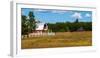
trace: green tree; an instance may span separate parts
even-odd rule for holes
[[[31,10],[28,15],[29,17],[29,23],[30,21],[29,28],[30,26],[29,31],[32,32],[32,30],[35,30],[36,26],[35,18],[33,17],[35,17],[33,12]]]
[[[34,16],[33,12],[30,11],[27,19],[27,16],[23,15],[21,15],[21,18],[22,22],[21,20],[22,24],[21,22],[22,28],[21,27],[22,32],[22,35],[27,35],[28,38],[28,34],[32,32],[33,29],[34,31],[36,26]]]
[[[21,30],[23,31],[21,32],[23,36],[24,35],[28,34],[28,30],[27,19],[26,20],[27,17],[23,15],[21,17],[22,22],[21,20],[22,24],[21,23],[22,27]]]
[[[78,17],[75,22],[76,23],[80,22],[79,21]]]

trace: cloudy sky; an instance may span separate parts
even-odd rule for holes
[[[87,11],[73,10],[57,10],[43,9],[32,9],[26,8],[22,8],[21,13],[22,11],[22,15],[28,16],[28,15],[30,11],[34,12],[35,18],[35,19],[45,23],[50,23],[63,22],[73,22],[78,18],[80,22],[91,22],[92,20],[92,12],[91,11]]]

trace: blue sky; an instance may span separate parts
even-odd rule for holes
[[[73,22],[77,19],[75,18],[78,18],[80,22],[91,22],[92,20],[92,12],[91,11],[87,11],[73,10],[58,10],[50,9],[52,10],[48,9],[38,9],[26,8],[22,8],[21,12],[22,14],[23,15],[28,16],[29,12],[32,11],[34,12],[35,18],[35,19],[45,23],[50,23],[63,22]]]

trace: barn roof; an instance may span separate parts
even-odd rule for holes
[[[36,26],[36,30],[43,30],[44,26],[45,23],[37,23]]]

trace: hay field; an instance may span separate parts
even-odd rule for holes
[[[24,49],[38,48],[47,48],[60,47],[69,47],[82,46],[92,46],[92,32],[90,31],[85,31],[81,32],[57,32],[56,35],[52,36],[41,36],[35,37],[25,38],[21,39],[21,48]]]

